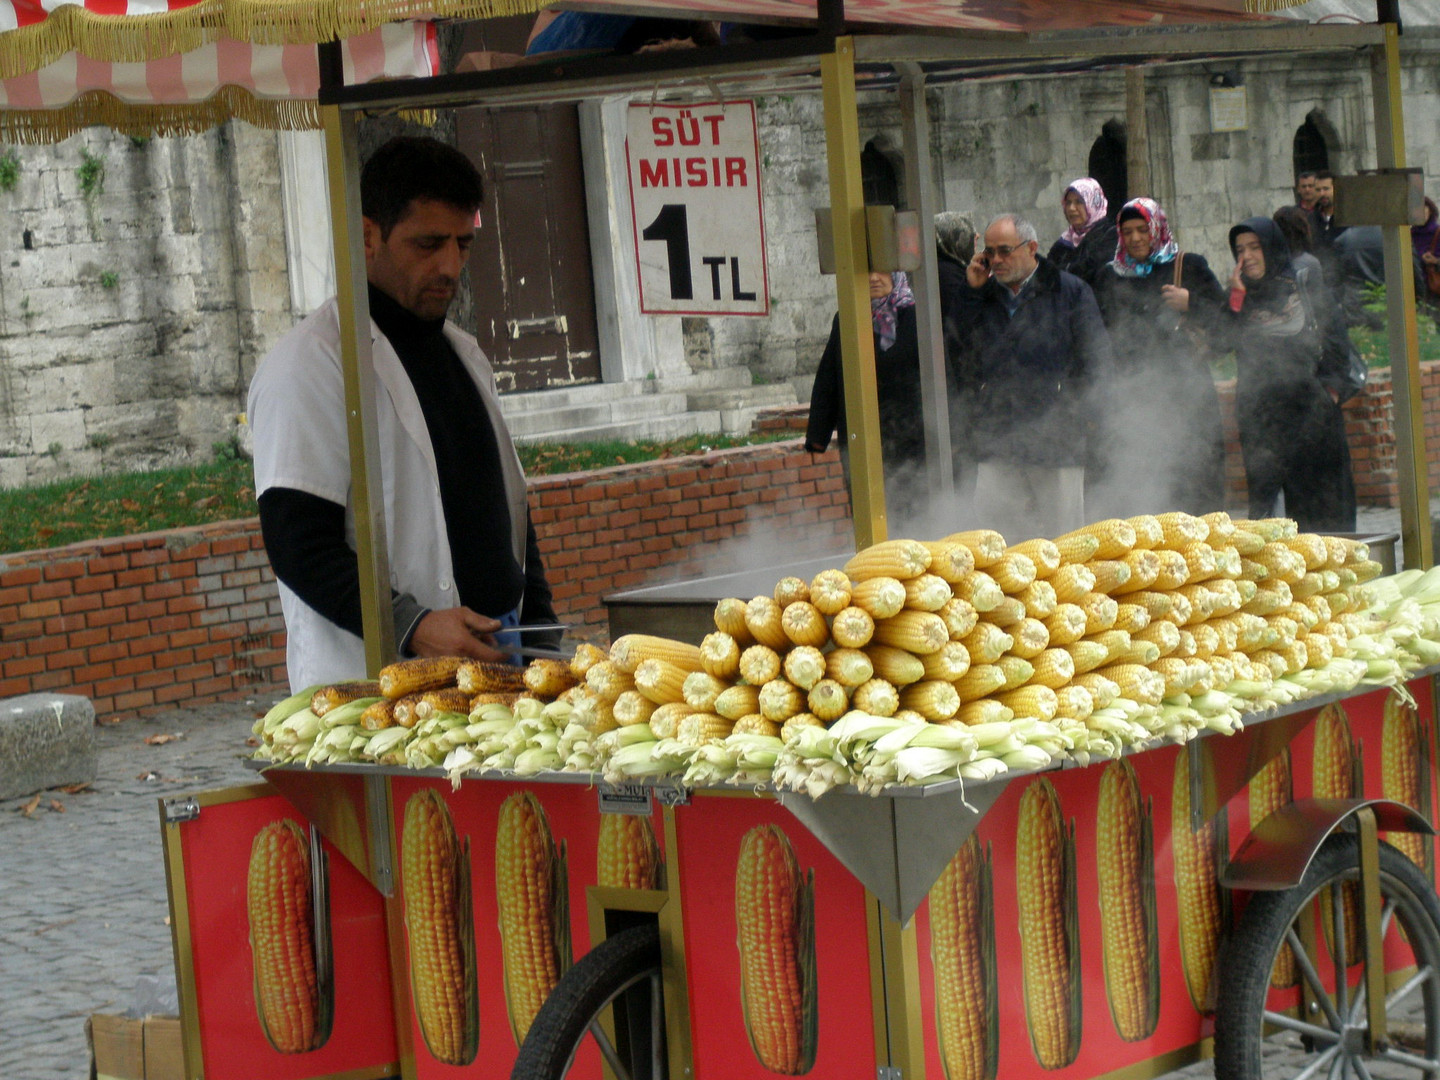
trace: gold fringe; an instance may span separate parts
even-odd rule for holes
[[[265,45],[309,44],[362,34],[386,23],[421,16],[480,19],[537,12],[550,0],[201,0],[192,6],[170,12],[139,16],[99,15],[77,5],[63,5],[38,24],[0,34],[0,78],[10,78],[38,70],[74,50],[104,62],[141,62],[189,51],[223,36]]]
[[[1254,13],[1265,13],[1283,10],[1303,4],[1308,0],[1245,0],[1245,10]]]
[[[269,130],[302,130],[322,127],[316,101],[256,98],[244,89],[226,85],[206,101],[184,104],[139,105],[127,103],[105,91],[90,91],[63,108],[50,110],[0,110],[0,141],[17,144],[50,144],[59,142],[90,127],[104,126],[134,138],[199,134],[234,117]]]

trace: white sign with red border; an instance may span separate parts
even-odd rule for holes
[[[630,105],[626,147],[642,313],[651,314],[715,315],[720,314],[768,315],[768,277],[760,180],[758,135],[753,102],[746,100],[680,105],[637,103]]]

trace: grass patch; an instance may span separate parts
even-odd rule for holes
[[[709,451],[798,438],[803,433],[792,431],[762,433],[746,437],[732,437],[715,434],[694,436],[672,441],[619,441],[566,444],[534,443],[517,446],[525,472],[530,476],[559,474],[705,453]]]

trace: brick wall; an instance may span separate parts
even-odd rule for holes
[[[257,520],[247,520],[0,556],[0,698],[49,689],[90,696],[100,717],[223,698],[285,680],[283,624],[275,582],[265,555]],[[581,636],[604,640],[604,595],[636,586],[735,568],[763,547],[819,553],[842,548],[851,535],[847,500],[835,451],[815,460],[794,441],[532,480],[530,503],[560,617],[580,625]]]

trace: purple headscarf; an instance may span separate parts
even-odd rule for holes
[[[887,350],[895,344],[898,311],[914,305],[915,301],[913,293],[908,283],[908,275],[902,271],[895,271],[892,275],[892,291],[883,298],[871,300],[873,330],[879,338],[882,350]]]
[[[1088,218],[1080,230],[1070,225],[1059,240],[1070,247],[1077,247],[1084,236],[1091,228],[1106,217],[1108,210],[1108,202],[1099,181],[1086,177],[1075,180],[1062,195],[1062,208],[1065,196],[1073,192],[1080,197]]]
[[[1428,215],[1425,224],[1411,227],[1411,236],[1414,253],[1417,258],[1429,253],[1440,256],[1440,246],[1435,239],[1440,232],[1440,210],[1437,210],[1437,204],[1427,196],[1424,200]]]

